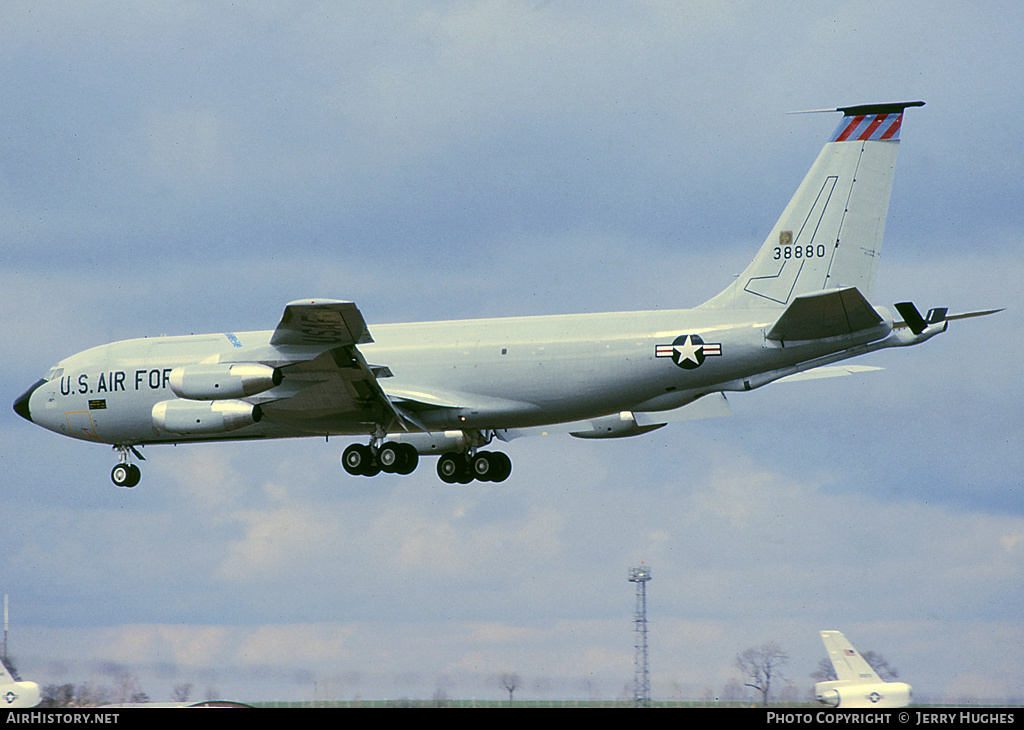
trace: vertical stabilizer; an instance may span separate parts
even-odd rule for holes
[[[882,681],[877,673],[857,651],[840,631],[820,631],[821,637],[839,681],[857,684],[879,683]]]
[[[0,659],[0,685],[12,683],[15,681],[13,677],[8,670],[5,664]]]
[[[904,110],[924,102],[903,102],[840,108],[843,117],[749,267],[730,286],[702,306],[724,308],[771,308],[787,306],[795,297],[827,290],[856,287],[865,297],[869,297],[880,252]]]
[[[4,663],[0,660],[0,708],[17,708],[34,707],[39,704],[41,697],[39,685],[35,682],[21,681],[16,681]]]
[[[903,707],[911,704],[913,691],[909,684],[893,681],[883,681],[877,673],[850,643],[840,631],[820,631],[820,635],[838,679],[815,683],[815,698],[817,702],[831,707],[854,708],[872,708]]]

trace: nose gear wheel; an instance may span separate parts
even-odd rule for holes
[[[139,482],[141,478],[141,469],[129,461],[132,454],[144,461],[144,457],[131,445],[117,445],[113,448],[119,452],[119,456],[120,462],[111,470],[111,479],[114,484],[119,487],[131,488],[136,486]]]

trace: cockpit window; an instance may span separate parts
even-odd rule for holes
[[[57,367],[52,367],[47,373],[44,377],[44,380],[48,382],[58,378],[62,376],[63,372],[63,368]]]

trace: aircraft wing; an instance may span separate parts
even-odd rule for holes
[[[811,340],[846,335],[874,327],[882,323],[882,318],[855,287],[833,290],[798,297],[789,305],[767,334],[768,339],[778,341]]]
[[[369,365],[356,345],[373,342],[361,312],[353,302],[320,299],[296,301],[287,305],[280,321],[269,340],[274,352],[272,363],[281,369],[284,379],[282,385],[251,400],[261,404],[264,416],[290,420],[295,425],[316,432],[330,430],[331,422],[364,423],[370,432],[377,423],[388,429],[407,429],[415,420],[391,401],[379,385],[378,379],[392,375],[387,367]]]
[[[578,438],[589,439],[619,438],[640,435],[674,422],[728,416],[732,411],[724,393],[714,392],[703,396],[684,406],[669,411],[624,411],[593,419],[540,426],[498,431],[498,437],[505,442],[516,438],[534,436],[544,436],[567,433]]]
[[[780,378],[777,382],[792,382],[817,379],[838,377],[871,372],[882,370],[880,367],[870,366],[842,364],[844,365],[827,366],[823,366],[800,372]]]
[[[339,346],[363,344],[373,341],[361,312],[353,302],[319,299],[292,302],[286,306],[280,322],[272,335],[270,342],[273,346],[327,344]]]

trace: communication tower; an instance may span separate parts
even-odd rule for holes
[[[650,568],[641,564],[640,567],[631,568],[629,572],[629,581],[636,584],[636,604],[634,620],[635,650],[634,701],[638,707],[648,706],[651,701],[651,691],[648,658],[646,605],[646,584],[651,578]]]

